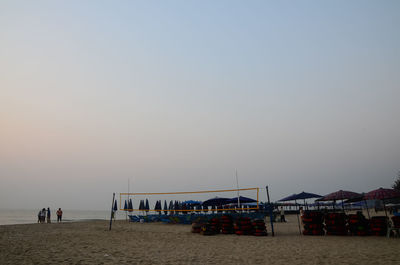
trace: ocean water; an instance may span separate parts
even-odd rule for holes
[[[4,209],[0,209],[0,225],[19,224],[28,224],[37,222],[37,215],[40,209],[32,210],[22,210]],[[89,220],[110,220],[110,211],[76,210],[71,210],[63,209],[63,221],[66,222],[82,221]],[[52,222],[56,222],[57,218],[56,213],[57,209],[51,209],[51,218]],[[125,219],[125,213],[121,213],[117,212],[116,219]]]

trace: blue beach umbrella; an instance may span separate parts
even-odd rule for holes
[[[184,204],[193,205],[200,205],[201,203],[201,201],[189,200],[187,200],[183,202]]]
[[[118,210],[117,201],[118,200],[115,200],[113,210],[116,211]]]
[[[173,214],[174,213],[173,209],[174,211],[174,205],[172,199],[169,204],[168,210],[169,209],[170,210],[170,214]]]
[[[224,198],[216,197],[211,199],[210,199],[203,202],[202,205],[205,206],[210,206],[215,205],[213,206],[218,206],[222,205],[227,204],[227,202],[231,199],[227,198]]]
[[[240,203],[247,203],[258,202],[255,200],[247,197],[241,196],[239,196],[239,199]],[[229,203],[237,203],[238,201],[238,197],[234,197],[236,198],[233,198],[226,202]]]
[[[145,208],[146,212],[148,212],[150,208],[149,206],[149,202],[147,198],[146,201]]]
[[[132,212],[133,210],[133,206],[132,199],[129,199],[128,207],[128,211]]]
[[[166,200],[164,202],[164,213],[165,215],[169,212],[168,211],[167,212],[168,208]]]
[[[128,209],[127,202],[125,199],[124,206],[124,211],[127,211]]]

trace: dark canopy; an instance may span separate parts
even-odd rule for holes
[[[349,191],[340,190],[326,195],[319,199],[317,200],[320,201],[331,201],[340,200],[351,199],[356,198],[361,196],[361,194],[355,192]]]
[[[247,197],[241,196],[239,196],[239,199],[240,203],[247,203],[256,202],[258,201]],[[236,198],[233,198],[229,200],[225,203],[223,204],[230,203],[237,203],[238,201],[238,197],[234,197]]]
[[[301,200],[313,198],[319,198],[323,196],[317,194],[305,192],[304,191],[298,194],[294,194],[284,198],[278,201],[284,201]]]
[[[231,199],[227,198],[224,198],[216,197],[211,199],[210,199],[203,202],[202,205],[203,206],[210,206],[214,205],[215,206],[219,206],[225,204]]]
[[[378,200],[383,200],[387,199],[396,198],[400,197],[400,192],[396,190],[392,189],[388,189],[380,188],[369,192],[364,195],[364,199],[369,200],[377,199]]]

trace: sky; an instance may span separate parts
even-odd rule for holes
[[[236,188],[235,169],[240,188],[261,187],[260,199],[265,199],[265,185],[269,186],[272,201],[302,191],[325,194],[341,189],[362,192],[392,185],[400,168],[400,1],[392,1],[94,1],[10,1],[0,1],[0,208],[37,209],[44,207],[102,210],[110,207],[113,192],[127,192],[129,179],[130,191],[139,192],[191,191]]]

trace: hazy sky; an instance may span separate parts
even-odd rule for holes
[[[270,187],[273,201],[302,190],[323,194],[342,189],[361,192],[392,185],[400,165],[400,1],[132,1],[9,1],[0,2],[0,208],[24,208],[59,207],[74,209],[108,209],[113,192],[126,192],[129,178],[132,192],[186,191],[235,187],[235,167],[238,171],[240,187]]]

